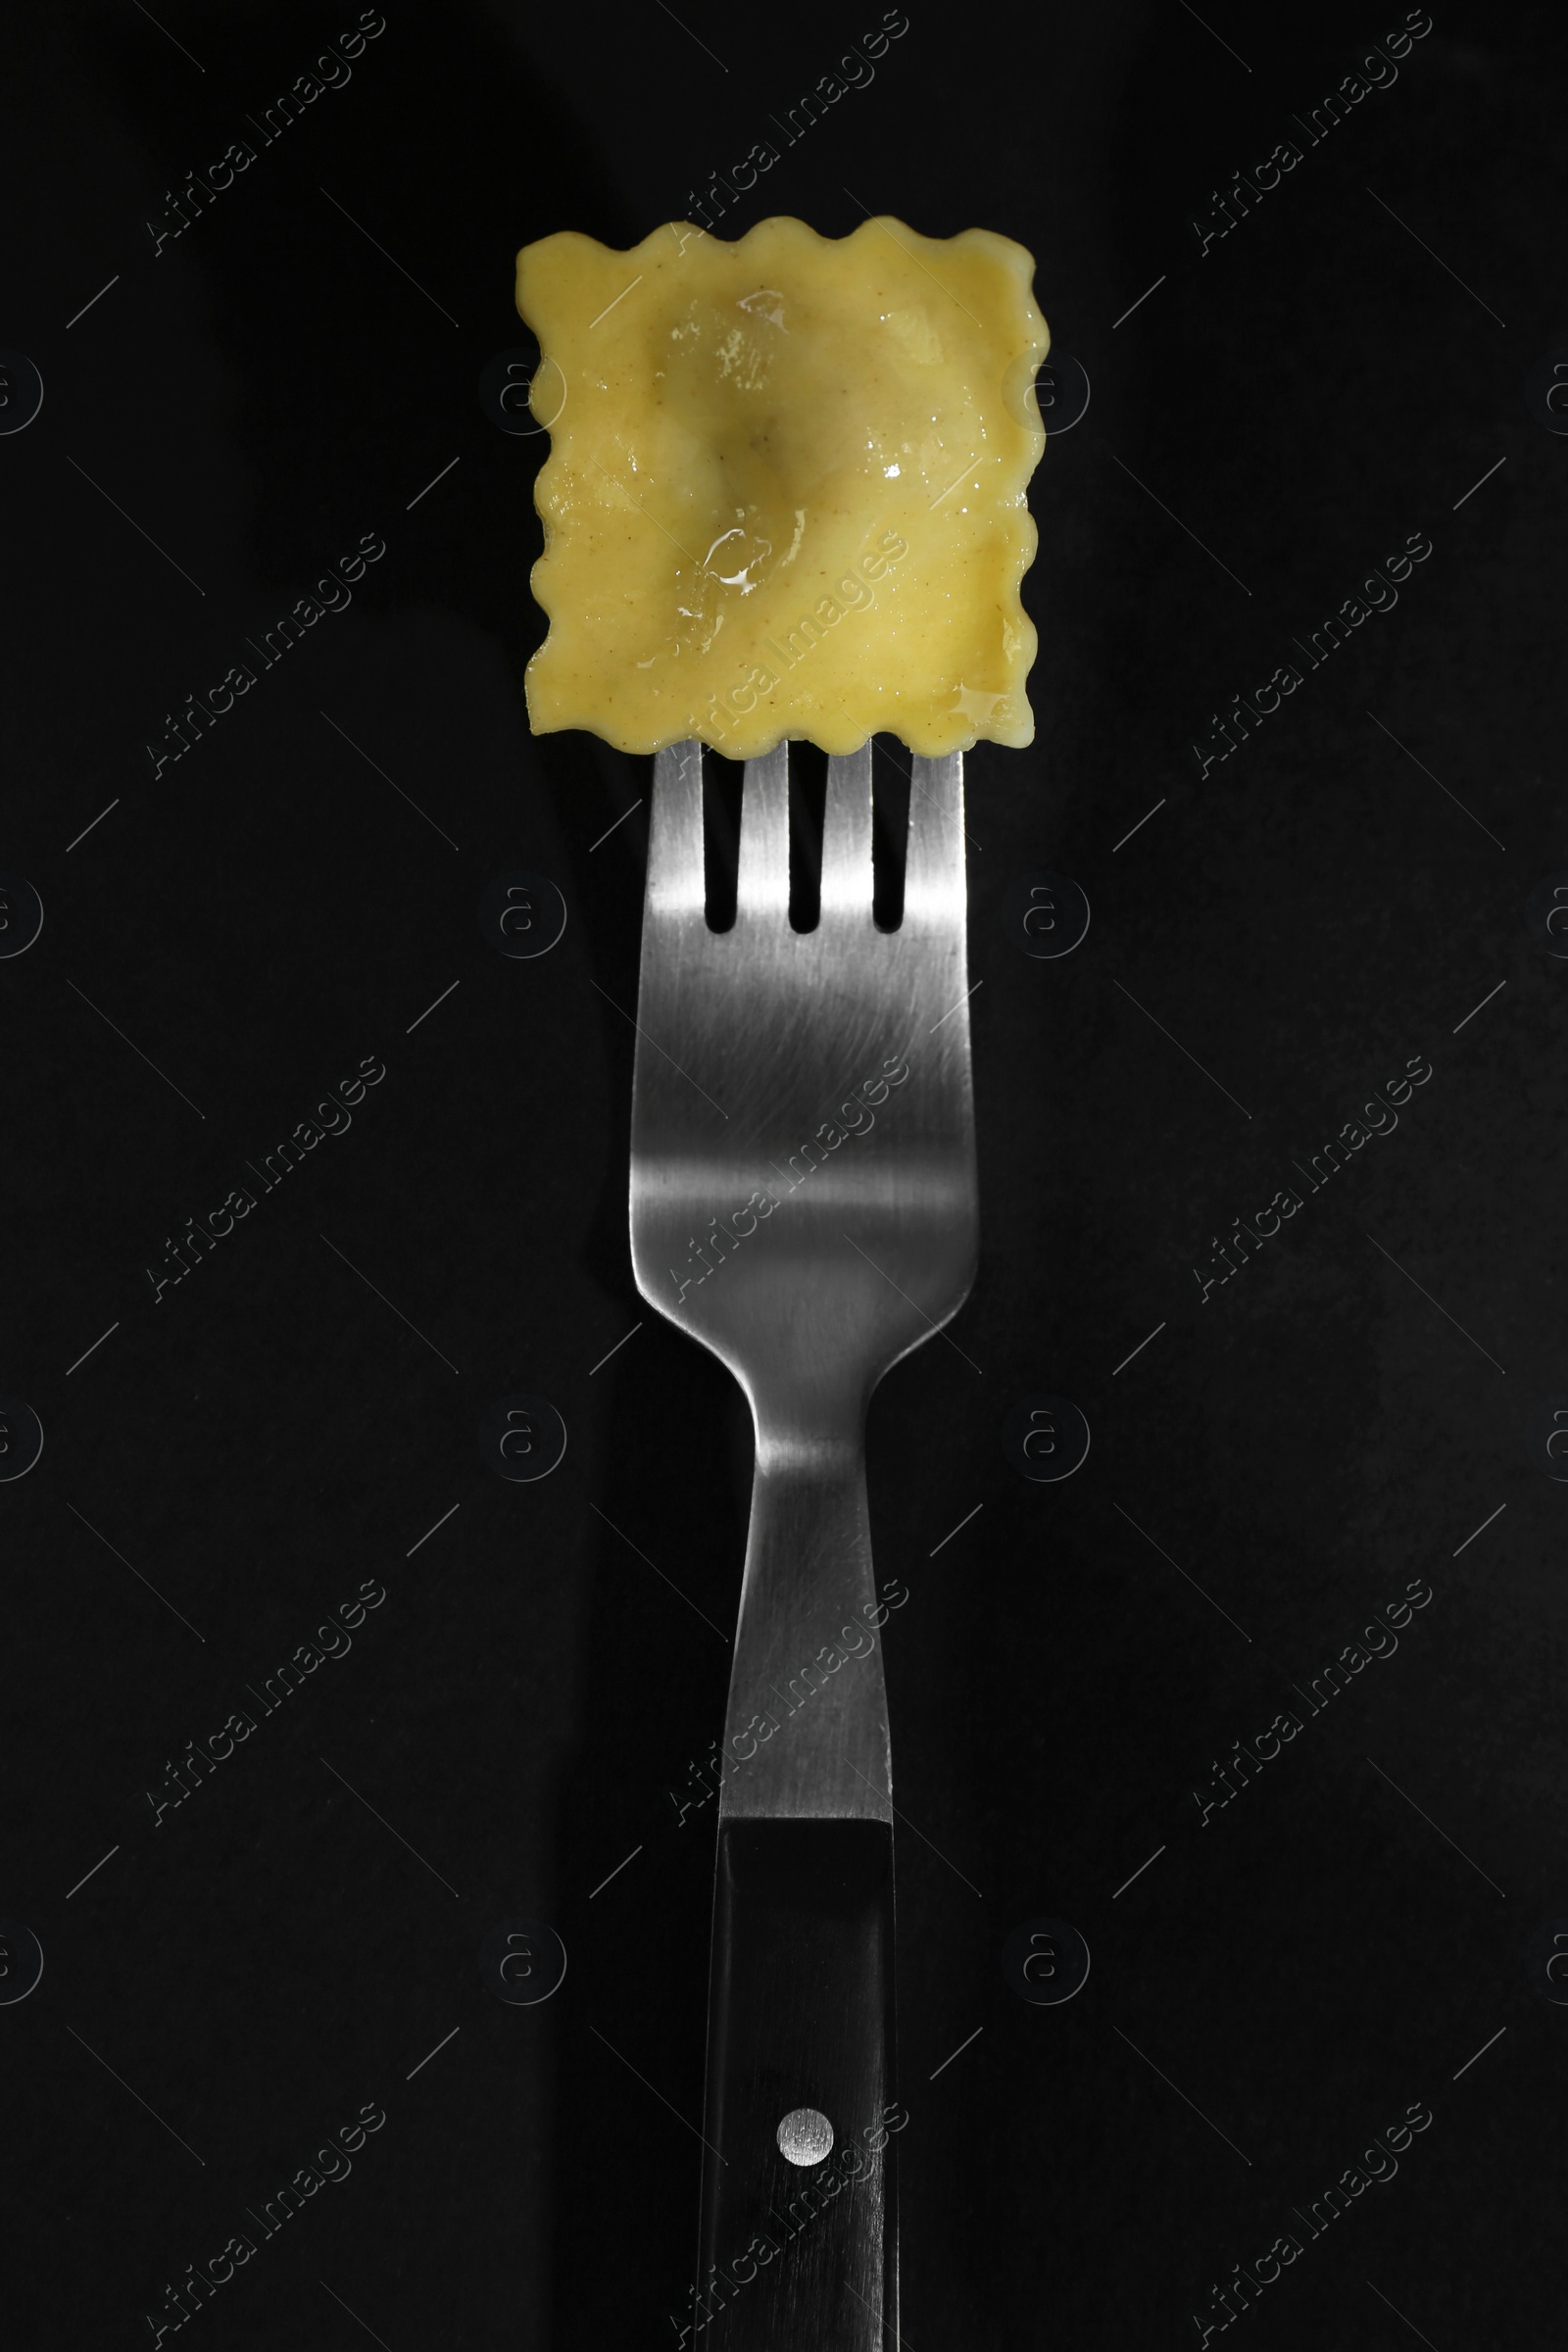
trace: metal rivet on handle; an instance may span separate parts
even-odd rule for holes
[[[778,2147],[786,2160],[799,2167],[814,2166],[822,2162],[830,2153],[834,2143],[833,2128],[827,2118],[818,2111],[808,2107],[801,2107],[786,2114],[777,2127],[776,2137]]]

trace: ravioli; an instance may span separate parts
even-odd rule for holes
[[[738,760],[794,737],[845,754],[884,730],[926,757],[990,741],[1023,747],[1034,735],[1025,684],[1037,646],[1018,589],[1038,544],[1026,487],[1046,444],[1033,384],[1050,336],[1032,296],[1033,259],[1019,244],[982,228],[936,240],[883,217],[832,240],[793,218],[770,218],[731,243],[685,223],[665,224],[626,253],[567,230],[523,247],[516,260],[516,307],[542,348],[530,399],[552,442],[535,490],[546,541],[531,583],[551,625],[525,675],[532,729],[587,728],[625,752],[646,753],[694,737]]]

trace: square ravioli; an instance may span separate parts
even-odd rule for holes
[[[1033,258],[1018,244],[983,228],[934,240],[883,217],[835,241],[791,218],[774,218],[730,243],[682,222],[663,225],[627,253],[567,230],[525,246],[517,257],[516,307],[542,347],[530,399],[553,443],[535,489],[546,541],[531,583],[551,625],[525,675],[532,729],[588,728],[624,752],[647,753],[694,737],[738,760],[795,737],[843,754],[884,730],[926,757],[990,740],[1023,747],[1034,734],[1025,682],[1037,645],[1018,591],[1037,545],[1025,491],[1046,443],[1033,385],[1050,337],[1032,296]]]

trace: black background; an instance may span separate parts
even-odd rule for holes
[[[624,1170],[646,809],[650,764],[524,725],[537,442],[496,431],[474,387],[510,344],[514,248],[564,225],[629,246],[760,139],[881,12],[550,11],[398,1],[353,70],[156,259],[146,225],[357,13],[168,3],[13,12],[4,105],[9,270],[0,340],[42,371],[42,413],[0,450],[7,545],[3,865],[42,894],[42,936],[0,971],[6,1050],[3,1389],[42,1418],[42,1460],[0,1495],[6,1528],[2,1913],[40,1937],[43,1982],[1,2019],[7,2341],[41,2346],[151,2342],[143,2318],[368,2100],[386,2126],[189,2324],[211,2345],[671,2345],[693,2253],[713,1817],[670,1802],[721,1725],[725,1649],[745,1537],[749,1433],[728,1376],[638,1299],[627,1263]],[[1532,1989],[1525,1943],[1567,1908],[1560,1487],[1530,1462],[1530,1409],[1568,1385],[1563,1334],[1563,967],[1528,929],[1526,895],[1567,861],[1551,680],[1561,660],[1563,440],[1530,414],[1524,372],[1568,340],[1563,290],[1561,11],[1445,6],[1398,70],[1205,256],[1188,228],[1404,15],[1119,6],[996,14],[911,4],[908,31],[717,226],[790,211],[834,235],[884,210],[936,236],[981,222],[1027,244],[1055,344],[1089,370],[1092,406],[1035,476],[1036,746],[970,757],[971,930],[984,1263],[959,1321],[887,1380],[868,1430],[877,1560],[910,1588],[887,1640],[898,1785],[905,2323],[910,2346],[1194,2344],[1193,2312],[1414,2101],[1434,2124],[1240,2323],[1258,2345],[1544,2344],[1560,2331],[1563,2012]],[[1414,1054],[1435,1068],[1406,1110],[1235,1280],[1201,1299],[1192,1269]],[[1236,756],[1200,782],[1190,742],[1417,531],[1433,555]],[[368,531],[388,546],[354,597],[156,781],[145,746]],[[1206,1828],[1192,1792],[1415,1577],[1435,1593],[1403,1638]],[[335,1137],[155,1306],[146,1268],[367,1055],[388,1072]],[[334,1660],[156,1829],[147,1790],[368,1578],[388,1596]],[[554,1401],[570,1445],[544,1484],[506,1485],[479,1458],[482,1412],[514,1390]],[[479,935],[484,884],[514,867],[556,879],[570,922],[549,956],[506,961]],[[503,2008],[478,1980],[480,1938],[519,1916],[558,1928],[570,1969],[546,2006]],[[1007,1409],[1043,1390],[1083,1407],[1093,1448],[1066,1484],[1028,1485],[1002,1452]],[[1094,1969],[1066,2007],[1026,2007],[999,1965],[1008,1932],[1050,1914],[1083,1933]],[[1008,885],[1042,867],[1081,883],[1094,922],[1064,961],[1027,959],[1004,925]]]

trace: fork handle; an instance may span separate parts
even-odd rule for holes
[[[885,1821],[834,1819],[750,1820],[720,1823],[711,1964],[699,2298],[690,2335],[732,2352],[879,2352],[898,2343],[898,2279],[894,2135],[906,2118],[894,2097],[894,1897],[892,1829]],[[800,2165],[781,2152],[782,2120],[803,2108],[828,2120],[833,2141],[825,2159]]]

